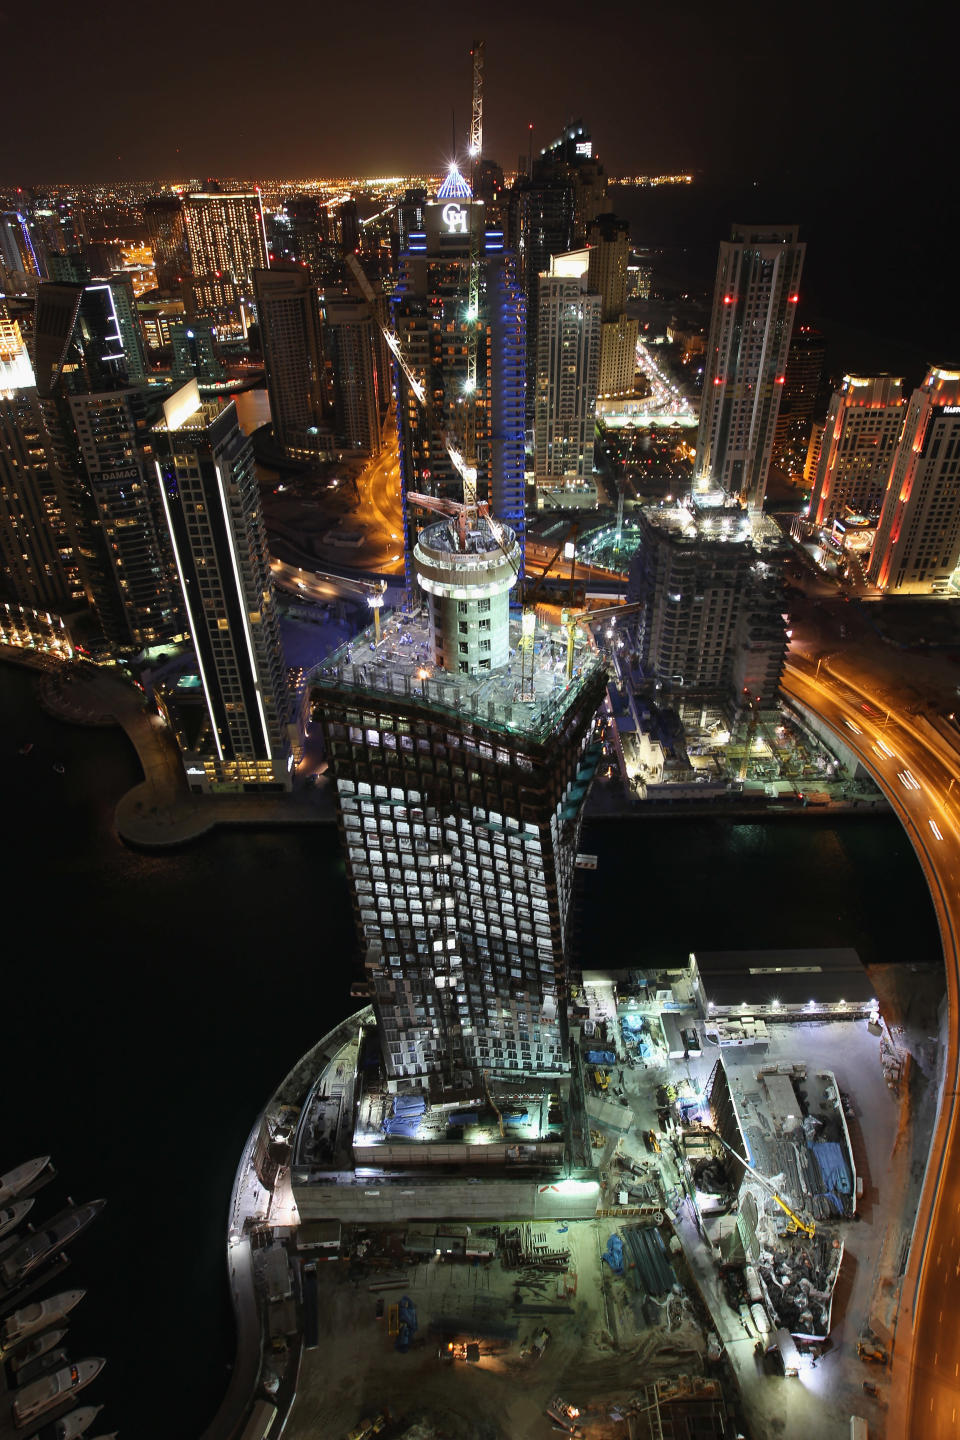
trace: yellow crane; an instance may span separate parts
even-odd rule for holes
[[[505,1138],[505,1130],[501,1111],[493,1099],[489,1085],[489,1071],[485,1069],[482,1073],[485,1091],[488,1102],[496,1114],[501,1138]]]
[[[775,1202],[788,1217],[790,1222],[787,1228],[789,1233],[803,1232],[812,1240],[817,1230],[813,1220],[801,1217],[778,1192],[772,1182],[763,1175],[742,1156],[723,1140],[721,1136],[717,1136],[724,1148],[744,1166],[746,1170],[768,1190]]]

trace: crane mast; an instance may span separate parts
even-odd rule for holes
[[[483,74],[484,70],[484,41],[476,41],[471,51],[473,63],[472,76],[472,111],[469,152],[474,168],[474,177],[482,151]]]

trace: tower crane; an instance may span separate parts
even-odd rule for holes
[[[466,533],[472,519],[479,516],[486,520],[499,545],[510,560],[509,554],[503,544],[502,536],[486,502],[477,502],[474,491],[473,499],[460,502],[419,492],[408,492],[406,499],[409,504],[449,517],[456,521],[461,551],[466,551]]]
[[[470,208],[470,251],[468,277],[467,336],[467,373],[465,382],[466,404],[464,419],[464,448],[466,463],[475,469],[476,449],[476,403],[474,398],[477,390],[480,298],[480,243],[481,235],[476,209]],[[472,98],[469,154],[472,162],[471,187],[475,198],[478,173],[482,152],[483,109],[484,43],[481,39],[472,47]]]
[[[472,62],[472,104],[469,154],[473,164],[473,178],[476,178],[476,168],[482,153],[483,121],[483,84],[485,43],[482,39],[475,42],[471,52]]]
[[[446,430],[442,428],[441,437],[451,463],[463,482],[465,503],[473,503],[476,495],[477,467],[454,443]],[[422,409],[427,411],[427,400],[425,386],[412,369],[404,353],[400,339],[389,325],[377,320],[385,340],[394,355]],[[372,307],[376,318],[377,297],[357,256],[351,252],[345,257],[345,261],[364,297]]]
[[[351,252],[345,256],[345,261],[365,299],[370,304],[385,340],[395,357],[421,406],[426,405],[426,394],[424,385],[413,372],[404,356],[400,340],[391,328],[380,321],[377,314],[378,299],[363,268],[357,255]]]

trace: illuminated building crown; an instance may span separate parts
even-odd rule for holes
[[[437,200],[457,199],[462,200],[472,198],[472,190],[470,184],[461,174],[455,162],[450,165],[446,178],[437,193]]]

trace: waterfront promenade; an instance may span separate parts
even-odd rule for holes
[[[334,806],[326,783],[298,784],[290,794],[209,796],[190,793],[174,736],[162,717],[151,711],[142,692],[115,669],[83,663],[66,663],[31,651],[2,646],[0,658],[33,669],[40,674],[40,700],[47,712],[69,723],[85,725],[116,725],[122,728],[136,752],[145,778],[119,800],[114,815],[117,832],[126,843],[142,849],[161,849],[188,844],[220,826],[258,826],[333,823]]]

